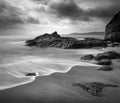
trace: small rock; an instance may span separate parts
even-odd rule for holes
[[[37,74],[35,73],[27,73],[26,76],[37,76]]]
[[[108,66],[104,66],[100,68],[99,67],[98,71],[112,71],[114,69],[112,67]]]

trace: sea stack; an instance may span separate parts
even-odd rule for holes
[[[120,12],[119,12],[115,14],[111,21],[107,24],[105,32],[105,40],[111,41],[114,42],[120,42]]]

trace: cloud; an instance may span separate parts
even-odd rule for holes
[[[120,1],[118,0],[0,0],[0,25],[7,25],[9,24],[10,26],[16,24],[29,24],[29,23],[33,24],[37,24],[40,26],[51,27],[50,29],[58,28],[59,31],[63,27],[68,29],[66,31],[72,30],[71,31],[77,30],[78,31],[82,30],[86,31],[88,28],[92,30],[104,30],[104,28],[108,21],[112,18],[114,14],[120,10]]]
[[[97,18],[98,19],[106,22],[110,20],[115,14],[115,13],[119,12],[120,8],[119,7],[111,6],[106,8],[98,7],[100,8],[91,9],[87,11],[86,12],[87,15],[92,18]]]
[[[26,24],[27,23],[38,24],[46,20],[46,21],[53,22],[58,20],[59,18],[59,21],[66,19],[67,19],[72,22],[70,23],[78,22],[82,22],[80,21],[87,22],[92,22],[95,20],[108,21],[116,12],[120,10],[120,1],[118,0],[21,0],[18,4],[17,0],[1,0],[0,3],[0,24],[13,24],[22,23]],[[26,1],[26,6],[25,4]],[[87,10],[86,8],[87,6]]]
[[[51,15],[56,15],[56,18],[65,19],[67,18],[68,19],[72,21],[73,23],[73,21],[77,22],[82,21],[87,22],[91,21],[92,22],[94,20],[108,21],[114,14],[120,10],[120,1],[118,0],[31,0],[38,4],[42,3],[43,4],[47,6],[48,8],[46,12],[50,14]],[[89,9],[85,9],[85,5],[87,8]]]
[[[72,0],[59,0],[61,1],[56,1],[58,2],[54,1],[49,4],[50,12],[57,15],[59,17],[64,19],[65,18],[70,18],[72,20],[89,21],[91,19],[89,17],[85,15],[84,11]]]
[[[3,1],[4,0],[0,1],[0,25],[16,24],[21,23],[39,23],[39,20],[28,15],[26,13],[23,8],[18,7],[12,4],[12,3],[5,0]]]

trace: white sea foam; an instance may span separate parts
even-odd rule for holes
[[[67,60],[61,59],[51,58],[47,59],[49,58],[42,58],[31,56],[27,56],[29,57],[23,57],[22,60],[17,60],[15,61],[17,62],[7,63],[0,66],[7,69],[10,71],[12,71],[12,74],[17,74],[17,72],[38,72],[43,75],[40,76],[42,76],[53,73],[54,72],[66,72],[72,67],[76,65],[83,66],[97,66],[99,65],[84,62],[71,60]]]
[[[7,75],[9,76],[3,81],[7,83],[7,85],[3,86],[4,85],[0,86],[0,90],[1,90],[13,87],[20,85],[21,85],[34,81],[35,77],[33,75],[33,79],[31,76],[31,79],[26,80],[26,78],[29,78],[24,75],[28,73],[32,73],[34,72],[38,73],[38,76],[42,76],[51,75],[53,73],[59,72],[60,73],[64,73],[69,71],[72,67],[77,65],[80,66],[97,66],[99,65],[87,63],[78,61],[68,60],[61,59],[49,58],[50,59],[46,58],[41,58],[32,56],[28,56],[26,57],[22,57],[22,59],[18,60],[13,60],[17,62],[13,62],[0,65],[1,69],[2,67],[4,71],[5,69],[5,75]],[[18,83],[14,82],[16,80],[14,80],[15,78],[19,80],[23,79],[23,82],[19,81],[21,82],[18,81]],[[11,82],[13,83],[9,84],[8,78],[11,78],[9,75],[13,76],[11,77],[13,78],[9,80],[13,81]]]
[[[35,77],[30,77],[29,80],[25,81],[21,83],[12,84],[8,83],[7,85],[1,86],[0,85],[0,90],[3,90],[11,88],[22,85],[29,83],[35,80]]]

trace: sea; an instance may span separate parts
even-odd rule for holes
[[[25,76],[29,73],[36,73],[36,76],[45,76],[50,75],[53,73],[59,72],[60,73],[65,73],[69,71],[73,66],[97,66],[94,64],[88,63],[80,60],[81,57],[87,54],[96,54],[102,52],[102,49],[95,48],[91,49],[69,49],[51,48],[43,48],[31,47],[25,46],[25,41],[31,38],[36,37],[34,35],[30,37],[25,36],[5,35],[1,35],[0,38],[0,90],[2,90],[25,84],[34,81],[36,77],[34,76]],[[85,35],[79,36],[77,34],[77,38],[81,39],[85,37],[89,37],[89,35]],[[94,37],[95,37],[95,35],[92,36]],[[92,35],[90,35],[91,38]],[[9,33],[8,31],[7,34]],[[97,38],[97,33],[96,35]]]

